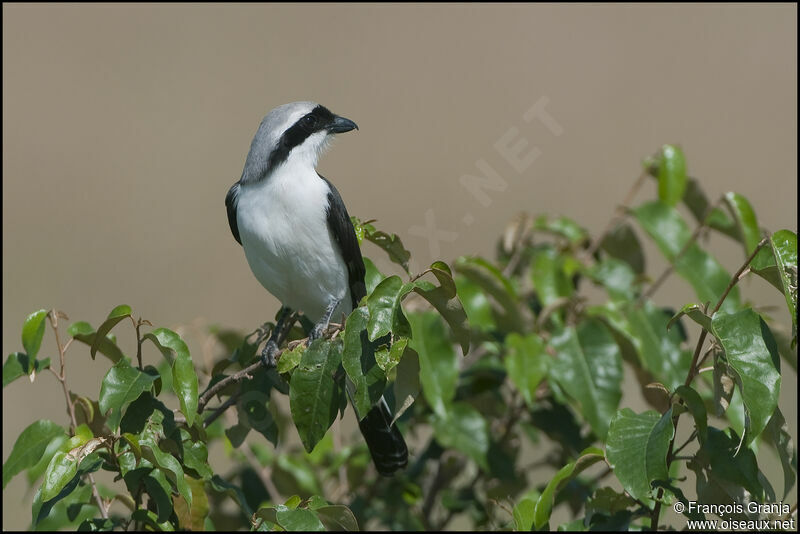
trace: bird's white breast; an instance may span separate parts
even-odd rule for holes
[[[242,244],[251,270],[260,283],[286,306],[301,311],[314,323],[321,318],[330,301],[335,298],[343,300],[331,319],[337,321],[351,308],[347,269],[327,224],[328,184],[312,169],[287,162],[278,168],[268,177],[256,183],[242,184],[237,206],[237,220]]]

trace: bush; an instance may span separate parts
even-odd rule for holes
[[[408,269],[409,254],[398,237],[354,218],[358,238],[376,243],[408,276],[385,276],[366,258],[368,295],[346,320],[306,347],[306,323],[293,315],[278,336],[283,341],[277,369],[262,366],[258,348],[276,327],[270,322],[250,334],[212,328],[211,334],[228,350],[207,369],[193,358],[177,333],[135,318],[129,306],[117,306],[97,329],[82,321],[63,327],[64,313],[39,309],[28,317],[22,329],[23,352],[11,353],[3,368],[3,387],[20,377],[50,372],[62,386],[69,417],[67,426],[43,419],[24,429],[3,467],[3,485],[24,470],[36,491],[32,512],[32,528],[127,529],[352,530],[370,528],[441,530],[456,518],[474,528],[550,529],[552,508],[564,502],[572,519],[562,526],[573,530],[683,527],[659,524],[665,505],[683,511],[687,519],[789,519],[797,508],[747,506],[782,502],[797,480],[796,452],[778,402],[782,373],[796,371],[797,243],[794,231],[762,232],[752,208],[743,196],[730,192],[711,205],[696,180],[688,177],[681,149],[668,145],[648,161],[629,198],[649,176],[658,180],[658,198],[635,207],[623,206],[595,239],[571,218],[542,216],[517,216],[498,242],[496,261],[474,256],[457,258],[451,267],[439,260],[415,276]],[[361,438],[335,445],[329,428],[346,408],[345,375],[356,384],[353,401],[361,414],[385,393],[405,435],[414,444],[408,469],[390,478],[377,476]],[[71,391],[66,381],[66,351],[81,344],[110,361],[97,400]],[[737,282],[749,275],[761,276],[785,296],[792,334],[740,297]],[[703,232],[739,241],[745,261],[732,274],[697,243]],[[673,273],[690,283],[698,300],[675,312],[652,301],[655,290]],[[621,405],[625,366],[629,368],[652,409],[639,413]],[[670,266],[655,279],[646,270],[639,233],[653,241]],[[758,451],[773,447],[783,469],[783,481],[769,481],[759,469]],[[220,440],[236,466],[224,477],[208,461],[208,448]],[[136,331],[135,360],[124,353],[111,332],[128,324]],[[58,371],[53,358],[38,358],[47,323],[52,327],[58,347]],[[366,358],[361,351],[364,330],[371,340],[391,339]],[[100,469],[114,474],[113,484],[98,484],[92,475]],[[681,202],[698,223],[693,232],[677,207]],[[591,288],[601,288],[603,297],[593,304],[586,296]],[[693,501],[704,505],[738,503],[725,509],[690,506]],[[532,447],[538,452],[535,463],[522,465]],[[237,412],[236,423],[219,417],[228,410]],[[535,469],[557,469],[548,481]],[[295,431],[303,445],[291,445]]]

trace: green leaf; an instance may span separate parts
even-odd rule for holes
[[[118,362],[124,355],[121,350],[109,335],[99,340],[96,333],[89,323],[81,321],[71,324],[67,331],[73,338],[92,347],[96,347],[99,352],[107,357],[114,363]]]
[[[783,289],[787,304],[792,320],[794,338],[796,338],[797,324],[797,290],[798,286],[797,275],[798,262],[797,261],[797,238],[796,234],[788,230],[781,230],[771,235],[770,242],[774,257],[776,261],[781,280],[783,285]]]
[[[777,406],[781,382],[779,357],[776,344],[768,327],[758,314],[749,308],[736,313],[730,314],[717,313],[712,317],[713,332],[725,350],[727,360],[741,391],[748,422],[745,438],[745,446],[762,432]]]
[[[22,376],[29,376],[32,382],[35,374],[50,367],[50,358],[39,360],[32,360],[27,354],[20,352],[10,354],[3,367],[3,388]]]
[[[449,268],[445,263],[437,261],[428,268],[440,284],[436,287],[431,287],[427,282],[417,281],[413,283],[413,291],[423,297],[436,309],[449,325],[456,339],[461,346],[463,354],[469,353],[470,337],[469,326],[466,313],[457,295],[456,286]]]
[[[687,304],[676,314],[671,318],[667,324],[667,329],[669,330],[675,322],[679,320],[684,315],[688,316],[706,330],[711,332],[711,317],[708,316],[698,304]]]
[[[394,324],[396,311],[399,307],[402,297],[410,290],[398,276],[392,276],[382,281],[367,298],[367,305],[369,312],[368,327],[369,339],[374,341],[391,332]]]
[[[723,199],[733,215],[735,221],[739,232],[744,249],[745,257],[748,257],[755,249],[761,239],[761,234],[755,213],[747,199],[743,196],[733,192],[729,192],[724,195]]]
[[[175,498],[174,503],[174,509],[179,521],[180,526],[188,530],[199,531],[205,530],[204,525],[205,519],[209,513],[209,502],[204,487],[204,481],[186,477],[186,481],[190,488],[192,497],[192,504],[190,505],[180,496]]]
[[[551,345],[557,351],[557,356],[551,367],[551,376],[558,382],[559,386],[580,404],[581,412],[597,436],[604,439],[608,430],[608,424],[616,410],[621,397],[622,363],[619,347],[607,329],[597,320],[587,320],[580,325],[577,331],[571,327],[563,330],[551,339]]]
[[[139,441],[142,451],[142,455],[155,465],[162,469],[169,479],[171,483],[175,485],[179,493],[190,507],[192,506],[192,493],[186,481],[181,463],[175,457],[168,453],[161,450],[152,438],[148,437]]]
[[[352,511],[344,505],[328,505],[315,508],[314,511],[327,531],[358,531],[359,529],[357,521]]]
[[[325,527],[314,512],[303,508],[291,509],[284,505],[276,505],[276,517],[277,523],[287,531],[324,531]]]
[[[775,449],[780,460],[784,476],[784,490],[781,500],[785,500],[787,496],[795,484],[797,479],[797,451],[793,444],[787,423],[778,407],[774,413],[766,427],[763,435],[766,439]]]
[[[135,400],[145,391],[150,391],[155,381],[155,377],[131,367],[126,359],[122,359],[109,369],[102,381],[99,402],[100,411],[104,414],[110,409],[115,413],[109,417],[108,425],[112,430],[116,428],[124,406]]]
[[[496,323],[507,330],[521,332],[525,329],[520,317],[519,300],[513,285],[494,265],[479,257],[459,257],[455,263],[456,271],[483,289],[486,293],[492,297],[499,306],[499,313],[496,318]]]
[[[538,386],[547,375],[551,357],[545,352],[545,344],[537,334],[530,334],[524,337],[516,333],[512,333],[506,337],[505,344],[508,351],[505,357],[504,362],[507,373],[512,382],[520,393],[528,406],[533,408],[536,399],[535,393]]]
[[[360,418],[364,417],[375,403],[379,400],[386,386],[386,378],[384,372],[378,365],[375,358],[374,343],[369,341],[366,330],[369,318],[369,311],[363,307],[357,307],[347,318],[345,331],[343,337],[342,364],[348,376],[355,385],[355,391],[352,398],[356,412]]]
[[[496,328],[490,301],[486,293],[482,290],[480,286],[462,275],[456,278],[457,293],[467,315],[470,327],[477,330],[490,331]]]
[[[719,208],[714,208],[710,211],[711,205],[706,195],[700,186],[699,182],[693,178],[689,178],[687,184],[686,190],[683,197],[683,202],[692,214],[695,220],[699,225],[704,223],[709,227],[714,229],[734,239],[739,240],[739,232],[735,223],[727,213]]]
[[[457,357],[449,341],[443,324],[438,314],[431,312],[409,314],[409,320],[414,335],[409,345],[419,354],[420,380],[424,397],[435,413],[440,417],[444,417],[447,411],[447,407],[455,396],[459,370]]]
[[[716,303],[728,286],[730,275],[719,263],[716,259],[701,249],[696,242],[689,243],[691,233],[686,223],[676,209],[660,202],[656,201],[643,204],[632,211],[644,230],[649,234],[667,260],[673,264],[677,273],[691,284],[700,302]],[[738,308],[740,299],[738,288],[734,286],[723,303],[721,310],[728,311]]]
[[[174,360],[172,364],[173,388],[179,399],[182,413],[186,416],[187,423],[191,426],[197,414],[198,402],[198,381],[190,354],[187,346],[177,333],[165,328],[158,328],[142,337],[152,341],[159,349],[167,360],[174,354]]]
[[[658,164],[658,179],[659,185],[658,190],[660,200],[671,206],[675,206],[682,198],[686,189],[687,179],[685,158],[681,149],[674,145],[663,145]]]
[[[536,503],[533,499],[525,498],[520,500],[514,508],[512,513],[516,531],[531,531],[534,523],[534,516]]]
[[[612,299],[624,301],[633,300],[638,293],[638,285],[636,273],[632,269],[629,264],[625,262],[612,257],[608,257],[594,264],[588,269],[587,273],[593,281],[603,285]]]
[[[211,486],[215,491],[225,493],[235,500],[239,505],[246,516],[249,517],[253,515],[253,513],[248,504],[240,488],[237,486],[228,482],[218,475],[214,475],[209,482],[210,482]]]
[[[324,435],[336,417],[342,393],[341,389],[334,379],[334,375],[342,360],[342,342],[319,339],[310,344],[304,353],[298,366],[292,376],[289,395],[292,417],[306,451],[311,452],[316,444]]]
[[[385,345],[375,351],[375,359],[379,368],[387,375],[394,367],[398,365],[406,351],[409,343],[409,338],[405,337],[396,338],[388,349]]]
[[[700,395],[696,390],[684,385],[679,385],[675,392],[678,396],[682,398],[693,417],[698,434],[699,439],[701,444],[705,442],[707,435],[707,413],[705,405]]]
[[[538,248],[533,257],[531,275],[534,288],[543,306],[547,307],[559,299],[571,296],[574,289],[563,268],[563,258],[553,247]]]
[[[408,262],[410,258],[410,253],[403,245],[399,237],[395,234],[388,234],[382,231],[378,230],[371,224],[367,222],[362,223],[355,217],[351,217],[351,221],[353,225],[360,243],[364,238],[375,244],[386,252],[392,262],[397,263],[409,274]]]
[[[587,240],[589,236],[585,229],[572,220],[566,217],[559,217],[551,218],[546,215],[540,215],[534,220],[533,227],[535,230],[549,232],[564,237],[574,249]]]
[[[672,408],[662,415],[654,411],[648,411],[638,415],[628,408],[624,408],[616,413],[610,423],[606,448],[606,459],[625,490],[633,497],[642,501],[651,509],[654,504],[651,498],[651,482],[655,480],[667,480],[669,476],[667,468],[666,459],[669,443],[675,433],[672,421]]]
[[[45,473],[43,482],[41,488],[41,499],[43,503],[54,498],[67,484],[73,477],[77,471],[78,463],[77,459],[72,457],[65,452],[59,451],[53,456]]]
[[[451,448],[461,451],[473,460],[484,470],[489,471],[487,456],[489,448],[489,431],[488,424],[481,414],[469,404],[462,402],[454,402],[448,409],[444,416],[434,414],[432,424],[436,441],[444,448]]]
[[[377,286],[385,277],[378,269],[370,259],[366,257],[363,258],[365,269],[365,282],[367,295],[371,294]]]
[[[90,352],[92,359],[94,359],[97,351],[99,350],[99,345],[106,337],[108,333],[114,326],[124,319],[131,316],[131,308],[126,305],[119,305],[112,310],[105,321],[99,326],[95,337],[95,341],[91,348]]]
[[[282,374],[290,371],[298,365],[306,349],[305,345],[301,343],[291,350],[283,352],[277,362],[277,371]]]
[[[49,443],[58,437],[66,435],[64,428],[49,420],[39,420],[26,427],[18,437],[7,460],[3,465],[3,486],[4,490],[10,480],[17,474],[36,465],[45,452]]]
[[[394,388],[395,402],[393,423],[402,416],[405,411],[411,406],[418,395],[420,391],[420,366],[418,353],[414,350],[408,347],[404,350],[405,354],[397,366]]]
[[[26,353],[31,360],[35,360],[41,345],[45,327],[45,319],[48,313],[47,310],[41,309],[29,315],[24,323],[22,331],[22,343]]]
[[[604,459],[603,451],[595,447],[591,447],[584,450],[576,461],[569,463],[557,472],[553,479],[549,481],[535,505],[534,514],[534,526],[539,529],[546,525],[549,521],[556,493],[570,480],[576,476],[581,472],[592,465]]]
[[[635,274],[642,274],[645,269],[645,259],[641,244],[630,224],[623,222],[614,227],[604,238],[599,247],[611,257],[628,264]]]

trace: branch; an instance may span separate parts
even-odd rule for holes
[[[204,392],[198,400],[198,414],[201,414],[209,401],[218,393],[229,385],[242,381],[246,378],[252,378],[252,374],[260,368],[266,366],[265,362],[259,357],[256,362],[234,374],[225,378]],[[285,322],[282,330],[278,332],[274,332],[276,344],[280,346],[283,342],[291,329],[296,319],[296,315],[292,314]],[[276,353],[276,360],[286,350],[285,349]]]
[[[60,364],[60,374],[53,373],[61,384],[64,393],[70,419],[71,423],[71,431],[74,432],[78,425],[75,414],[74,405],[71,400],[66,380],[65,359],[65,346],[61,344],[58,328],[58,320],[59,316],[68,319],[66,315],[52,308],[48,314],[51,326],[54,332],[56,340]],[[98,491],[92,474],[90,472],[88,476],[92,489],[93,495],[98,505],[101,515],[104,519],[108,519],[108,514]]]
[[[599,236],[586,251],[586,257],[591,258],[609,233],[619,221],[623,219],[627,211],[629,205],[640,188],[649,173],[648,169],[644,169],[641,173],[628,192],[625,197],[622,204],[617,207],[614,214],[605,227]]]

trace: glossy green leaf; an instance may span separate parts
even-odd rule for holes
[[[635,274],[639,274],[643,273],[645,269],[645,259],[643,250],[640,242],[630,224],[626,222],[622,222],[613,227],[606,235],[599,247],[611,257],[628,264]]]
[[[622,361],[619,347],[610,333],[601,323],[595,320],[589,320],[582,323],[577,330],[571,327],[564,329],[552,338],[550,343],[557,353],[556,358],[551,367],[551,375],[558,383],[560,387],[580,404],[581,413],[588,422],[597,436],[604,439],[608,430],[608,424],[616,410],[621,396],[622,370]]]
[[[797,271],[798,266],[797,257],[797,237],[795,233],[788,230],[781,230],[771,235],[770,242],[783,286],[784,293],[794,329],[793,331],[796,337],[797,325],[797,290],[798,286]]]
[[[781,382],[779,357],[776,344],[768,327],[758,314],[749,308],[733,314],[717,313],[712,317],[713,332],[725,350],[727,361],[741,390],[744,405],[749,423],[745,435],[745,446],[762,432],[777,406]]]
[[[651,481],[668,479],[666,459],[669,443],[674,434],[671,408],[663,416],[654,411],[648,411],[638,415],[628,408],[623,408],[613,417],[610,424],[606,446],[606,458],[621,484],[630,495],[640,500],[652,508],[654,503],[651,498]]]
[[[39,360],[32,360],[27,354],[20,352],[10,354],[3,367],[3,388],[20,377],[27,376],[33,381],[34,376],[41,371],[50,367],[50,358]]]
[[[727,287],[731,276],[716,259],[700,248],[696,242],[689,243],[691,233],[687,225],[677,210],[663,203],[656,201],[643,204],[632,211],[644,230],[649,234],[667,260],[673,264],[677,273],[691,284],[700,302],[716,303]],[[721,310],[728,311],[738,308],[740,300],[738,288],[734,286],[723,303]]]
[[[372,261],[369,258],[365,257],[363,259],[365,267],[365,276],[366,294],[368,295],[372,293],[377,286],[385,277],[378,269]]]
[[[528,406],[532,408],[536,400],[535,391],[547,374],[551,358],[545,351],[545,344],[537,334],[530,334],[524,337],[512,332],[505,340],[507,351],[504,361],[508,376],[522,396]]]
[[[531,276],[534,288],[543,306],[547,307],[559,299],[570,296],[573,292],[573,286],[563,270],[563,257],[552,247],[536,249],[533,257],[531,269]]]
[[[470,337],[469,326],[466,313],[457,295],[456,286],[449,268],[444,262],[435,262],[429,269],[439,282],[439,286],[432,287],[423,281],[413,281],[413,290],[429,302],[440,314],[448,324],[456,340],[461,346],[463,354],[469,353]]]
[[[382,281],[367,298],[367,307],[369,312],[368,325],[369,340],[374,341],[389,333],[394,325],[396,313],[402,298],[410,289],[402,281],[398,276],[392,276]]]
[[[224,493],[230,496],[239,505],[246,516],[249,517],[253,515],[253,513],[246,500],[243,493],[239,487],[227,481],[218,475],[214,475],[209,482],[211,486],[215,491]]]
[[[126,305],[119,305],[110,312],[107,318],[98,328],[95,337],[95,341],[91,347],[90,353],[93,360],[94,359],[100,344],[115,325],[126,318],[131,316],[131,308]]]
[[[718,207],[711,209],[712,206],[697,180],[689,177],[683,199],[684,203],[691,213],[697,224],[703,224],[720,232],[734,239],[738,240],[740,236],[738,228],[732,218],[724,211]]]
[[[435,413],[441,417],[445,416],[447,407],[455,396],[459,370],[457,357],[449,340],[442,321],[437,313],[431,312],[408,314],[414,336],[409,345],[419,354],[420,380],[424,397]]]
[[[558,471],[554,477],[550,480],[537,501],[535,505],[534,514],[534,525],[538,530],[545,526],[549,521],[555,497],[558,491],[570,480],[592,465],[604,459],[603,451],[595,447],[591,447],[584,450],[578,459],[569,463]]]
[[[71,457],[68,453],[60,451],[53,456],[45,473],[41,489],[41,500],[44,502],[51,500],[62,490],[73,477],[77,471],[79,463],[76,458]]]
[[[320,339],[310,344],[304,353],[298,366],[292,376],[289,395],[292,417],[306,451],[311,452],[317,443],[324,435],[336,417],[342,393],[341,389],[334,379],[334,375],[342,360],[342,344],[339,340],[331,341]]]
[[[36,465],[44,454],[49,443],[58,437],[66,435],[64,428],[49,420],[39,420],[26,427],[18,437],[7,460],[3,465],[3,486],[4,490],[9,481],[17,474]]]
[[[586,230],[579,225],[573,220],[566,217],[549,217],[546,215],[540,215],[534,220],[533,227],[535,230],[549,232],[564,237],[574,249],[588,239],[588,234]]]
[[[459,298],[467,315],[469,324],[472,329],[486,331],[492,331],[496,326],[492,311],[491,303],[487,295],[480,286],[463,276],[456,277],[457,293]]]
[[[79,321],[70,325],[68,332],[73,338],[92,347],[96,347],[96,350],[107,357],[114,363],[118,362],[124,355],[121,350],[112,339],[108,336],[98,340],[96,333],[89,323],[83,321]]]
[[[22,343],[26,353],[31,360],[35,360],[41,345],[45,328],[45,322],[48,312],[47,310],[41,309],[29,315],[24,323],[22,331]]]
[[[676,314],[671,318],[667,324],[668,331],[682,316],[686,315],[709,332],[711,331],[711,317],[708,316],[698,304],[687,304]]]
[[[387,375],[394,367],[398,365],[406,351],[409,343],[409,338],[405,337],[399,337],[401,338],[396,338],[390,347],[383,346],[375,351],[375,359],[379,368]]]
[[[171,330],[164,328],[158,328],[148,333],[142,338],[151,340],[159,349],[168,361],[172,360],[172,385],[181,405],[181,410],[184,414],[188,424],[192,425],[197,414],[198,402],[198,381],[188,347],[178,334]]]
[[[315,531],[324,531],[325,527],[314,512],[303,508],[291,509],[284,505],[276,505],[276,522],[287,531],[304,531],[308,532]]]
[[[536,504],[536,501],[530,498],[524,498],[519,501],[513,509],[512,514],[516,531],[531,531],[534,523],[534,516]]]
[[[378,365],[375,358],[374,343],[369,341],[367,334],[367,326],[369,319],[369,311],[363,307],[354,309],[347,319],[345,331],[343,335],[342,365],[355,386],[352,398],[356,412],[361,417],[366,416],[370,409],[380,398],[386,386],[386,380],[384,372]]]
[[[499,307],[496,322],[507,330],[520,332],[524,330],[523,323],[520,317],[519,300],[516,291],[511,283],[494,265],[479,257],[459,257],[455,263],[456,271],[483,289],[486,294],[491,296]]]
[[[176,487],[178,492],[190,507],[192,506],[192,493],[186,481],[181,463],[174,456],[160,449],[157,443],[152,438],[148,437],[139,441],[142,451],[142,455],[155,465],[162,469],[172,484]]]
[[[406,410],[411,406],[419,394],[420,390],[420,366],[418,353],[414,350],[407,347],[404,355],[397,366],[396,375],[394,386],[395,406],[393,411],[394,417],[392,423],[401,417]]]
[[[592,266],[587,273],[592,280],[604,286],[609,295],[612,299],[624,301],[633,300],[638,293],[638,284],[636,274],[628,263],[612,257],[607,257]]]
[[[738,229],[744,249],[745,257],[748,257],[755,249],[761,239],[761,234],[755,213],[748,200],[743,196],[733,192],[729,192],[722,196],[727,206],[732,213]]]
[[[359,531],[358,523],[352,511],[344,505],[328,505],[314,508],[314,511],[327,531]]]
[[[692,416],[695,422],[695,426],[701,443],[704,443],[706,439],[708,426],[707,423],[707,411],[702,398],[698,392],[690,387],[681,384],[675,391],[675,394],[679,396],[684,402]]]
[[[410,257],[410,253],[404,246],[400,238],[395,234],[391,234],[378,230],[370,222],[361,222],[357,217],[350,217],[360,243],[365,238],[385,251],[391,261],[401,266],[407,273],[409,272],[408,263]]]
[[[797,481],[797,451],[793,443],[791,435],[789,431],[788,425],[780,409],[778,407],[774,413],[769,422],[765,428],[763,435],[776,451],[782,466],[784,478],[784,488],[782,496],[780,500],[785,500],[787,496]]]
[[[682,151],[679,146],[671,145],[664,145],[661,149],[658,165],[658,191],[660,200],[666,204],[674,207],[683,197],[687,183],[686,162]]]
[[[32,516],[33,526],[38,528],[39,522],[45,520],[55,508],[63,508],[62,501],[68,500],[78,486],[81,479],[84,475],[97,471],[102,464],[102,460],[95,454],[91,454],[81,460],[72,454],[59,451],[52,458],[45,473],[42,485],[35,494],[32,509]],[[47,526],[46,520],[43,526]]]
[[[122,359],[109,369],[102,381],[99,399],[99,405],[101,413],[105,414],[111,409],[113,414],[109,418],[109,428],[115,429],[121,415],[121,410],[129,403],[135,400],[145,391],[150,391],[156,378],[131,366],[126,359]]]
[[[436,441],[444,448],[451,448],[461,451],[483,468],[488,471],[489,467],[487,456],[489,448],[489,430],[488,423],[480,413],[469,404],[462,402],[456,402],[448,407],[446,414],[442,416],[435,414],[432,421]]]

